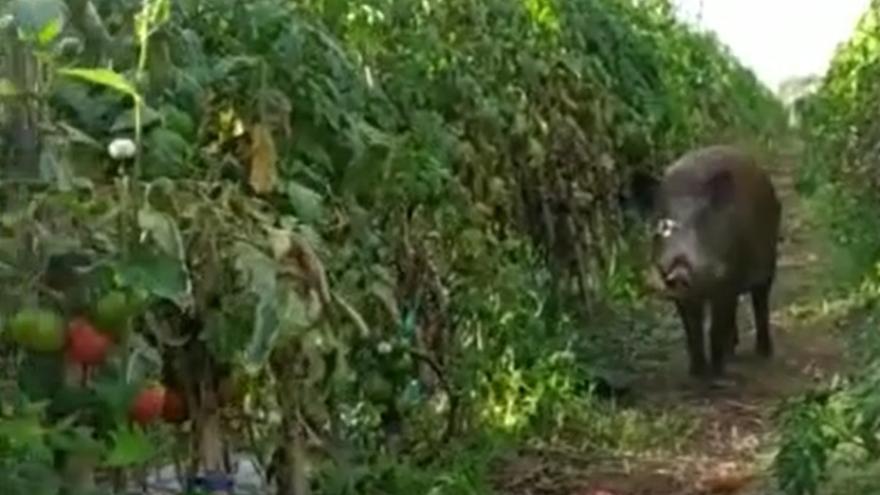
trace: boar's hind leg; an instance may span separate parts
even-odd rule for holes
[[[773,346],[769,326],[769,295],[773,280],[771,280],[752,289],[751,293],[754,319],[756,330],[756,351],[759,356],[766,357],[771,357],[773,353]]]
[[[705,375],[707,367],[703,335],[704,327],[704,305],[702,301],[698,302],[689,302],[680,302],[676,304],[677,309],[686,333],[687,347],[690,360],[690,366],[689,371],[692,376],[700,376]]]
[[[736,310],[738,299],[736,295],[725,295],[717,296],[712,302],[712,315],[710,337],[711,361],[713,374],[720,377],[724,371],[725,359],[731,350],[731,346],[734,338],[732,334],[736,329]]]

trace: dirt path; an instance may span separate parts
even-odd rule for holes
[[[778,280],[774,289],[772,323],[777,353],[772,361],[762,361],[754,356],[754,338],[749,300],[744,297],[740,305],[739,324],[741,335],[738,355],[729,368],[735,386],[721,391],[708,392],[694,388],[687,379],[685,346],[678,340],[661,362],[643,371],[635,388],[636,408],[651,414],[684,415],[691,426],[678,445],[652,453],[639,453],[602,460],[578,458],[575,454],[543,455],[541,462],[563,463],[565,468],[546,469],[542,484],[524,485],[516,489],[502,489],[498,493],[596,495],[694,495],[703,494],[772,495],[776,493],[768,467],[775,444],[772,415],[781,401],[805,390],[822,377],[839,370],[842,344],[831,318],[821,316],[821,288],[827,273],[823,245],[793,185],[793,170],[799,155],[797,142],[783,149],[778,167],[772,173],[783,203],[784,237]],[[535,460],[519,457],[520,466],[510,468],[513,473],[533,465]]]

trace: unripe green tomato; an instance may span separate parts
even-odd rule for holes
[[[96,326],[116,340],[118,340],[124,337],[128,327],[128,322],[133,314],[134,307],[134,301],[130,298],[122,291],[114,290],[101,297],[96,304],[94,318]]]
[[[64,326],[61,317],[53,311],[39,308],[29,308],[19,311],[9,322],[9,334],[12,340],[24,348],[32,352],[49,353],[60,351],[64,345]]]

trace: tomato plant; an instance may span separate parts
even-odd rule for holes
[[[4,176],[36,174],[33,191],[0,184],[5,213],[0,231],[0,310],[11,313],[37,301],[57,308],[68,328],[64,339],[40,326],[38,349],[56,349],[66,340],[71,361],[90,365],[86,374],[44,356],[27,355],[27,368],[16,369],[25,395],[50,401],[52,414],[38,419],[40,426],[73,423],[83,446],[72,459],[123,477],[164,458],[163,443],[186,445],[195,479],[228,481],[228,450],[244,446],[268,459],[278,493],[293,493],[320,477],[343,493],[383,483],[383,476],[362,475],[383,462],[420,465],[451,441],[491,434],[525,434],[549,411],[575,411],[574,383],[586,380],[570,352],[595,309],[621,294],[636,294],[634,271],[615,268],[625,235],[619,198],[636,172],[652,172],[685,148],[729,135],[769,139],[785,115],[770,93],[714,39],[677,21],[667,0],[438,1],[197,1],[91,2],[66,10],[60,2],[12,0],[1,7],[12,29],[0,29],[0,94],[13,110],[0,115],[23,141],[2,144]],[[423,476],[399,492],[430,492],[437,477]],[[343,468],[336,451],[351,452],[358,469]],[[181,425],[172,436],[159,417]],[[17,60],[25,60],[36,70],[18,71]]]

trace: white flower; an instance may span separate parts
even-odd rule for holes
[[[128,159],[134,157],[136,150],[136,145],[131,139],[125,138],[116,138],[108,146],[108,152],[111,157],[116,160]]]
[[[392,351],[392,347],[390,343],[386,341],[382,341],[377,345],[377,349],[380,354],[388,354]]]

